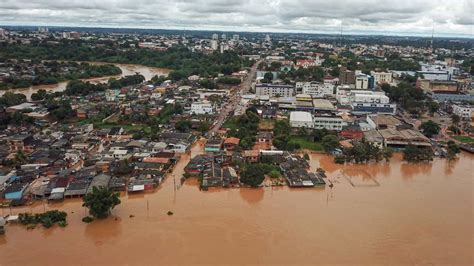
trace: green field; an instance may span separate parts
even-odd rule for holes
[[[318,142],[314,142],[304,137],[296,136],[291,136],[289,142],[290,143],[299,144],[301,149],[305,149],[317,151],[322,151],[323,149],[322,145]]]
[[[233,129],[238,129],[239,126],[238,125],[237,117],[229,117],[224,123],[222,127],[224,128],[228,128],[232,130]]]
[[[474,139],[470,137],[466,136],[453,136],[452,138],[464,143],[474,143]]]

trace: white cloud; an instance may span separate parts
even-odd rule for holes
[[[336,0],[181,0],[174,1],[168,0],[1,0],[0,5],[0,24],[15,25],[99,26],[108,27],[164,28],[254,31],[326,32],[331,33],[339,32],[342,26],[345,33],[371,33],[420,34],[429,35],[433,29],[438,35],[460,35],[473,37],[473,0],[354,0],[350,1]]]

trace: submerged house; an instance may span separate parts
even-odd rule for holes
[[[8,200],[19,200],[23,198],[23,194],[28,185],[28,183],[14,183],[7,187],[4,192],[4,198]]]
[[[71,182],[66,189],[64,195],[64,197],[73,197],[77,196],[80,197],[85,195],[89,186],[90,182],[87,180],[83,179],[81,180],[76,180]]]
[[[93,178],[88,188],[86,193],[91,193],[94,187],[98,188],[99,187],[108,187],[108,185],[111,179],[111,176],[104,174],[99,174]]]

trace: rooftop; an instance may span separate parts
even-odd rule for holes
[[[311,113],[307,112],[297,111],[295,111],[290,113],[290,121],[305,121],[312,122],[313,120]]]

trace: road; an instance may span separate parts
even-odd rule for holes
[[[223,105],[218,116],[215,123],[209,131],[207,135],[209,136],[219,130],[228,116],[234,111],[241,100],[242,95],[247,94],[251,88],[252,82],[255,78],[256,73],[258,64],[262,61],[257,61],[251,68],[250,72],[247,76],[239,86],[239,89],[235,90],[231,93],[229,101]]]

